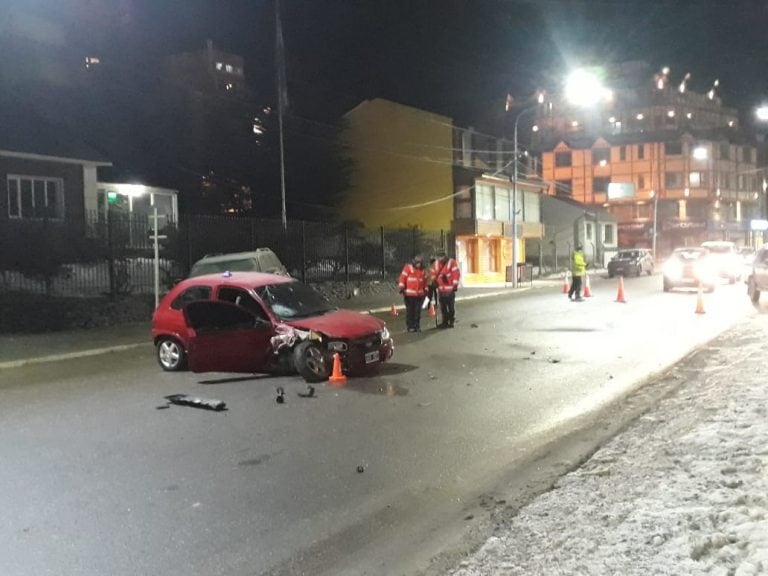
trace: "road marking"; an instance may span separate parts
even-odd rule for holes
[[[101,348],[84,350],[38,357],[28,358],[4,362],[0,363],[0,369],[16,368],[31,364],[59,361],[91,356],[99,355],[111,352],[117,352],[124,351],[151,344],[145,341],[141,343],[127,344]]]

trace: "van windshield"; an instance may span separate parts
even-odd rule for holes
[[[243,259],[237,259],[215,262],[202,262],[194,265],[190,273],[190,277],[205,275],[209,274],[222,273],[226,271],[235,272],[245,272],[258,271],[258,267],[252,258],[247,258]]]

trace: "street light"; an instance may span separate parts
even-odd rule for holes
[[[600,102],[610,101],[613,96],[612,92],[604,86],[602,82],[594,72],[586,69],[580,69],[571,73],[566,79],[564,93],[566,100],[571,104],[578,107],[590,107]],[[513,276],[512,287],[516,289],[518,284],[517,273],[518,260],[517,241],[517,194],[518,172],[518,129],[519,121],[524,115],[536,110],[544,101],[544,93],[539,93],[537,97],[537,104],[523,109],[516,116],[514,124],[513,194],[512,203],[512,260]]]
[[[514,146],[513,169],[512,212],[511,216],[512,220],[512,287],[517,289],[518,283],[518,257],[517,234],[517,193],[518,171],[518,125],[520,118],[526,114],[538,109],[539,104],[524,109],[517,114],[514,124]],[[543,100],[540,96],[539,103]]]

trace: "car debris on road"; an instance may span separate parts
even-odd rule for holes
[[[189,396],[185,394],[175,394],[164,397],[172,404],[182,405],[215,411],[222,411],[226,410],[226,403],[220,400],[211,399]]]

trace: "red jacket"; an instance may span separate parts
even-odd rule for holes
[[[400,291],[404,291],[404,296],[412,296],[421,297],[425,296],[427,292],[426,279],[426,271],[415,267],[410,263],[405,265],[400,275],[398,285]]]
[[[437,259],[433,265],[432,274],[437,283],[439,293],[444,294],[448,294],[454,292],[458,287],[461,275],[459,267],[457,263],[454,259],[450,258],[444,263]]]

